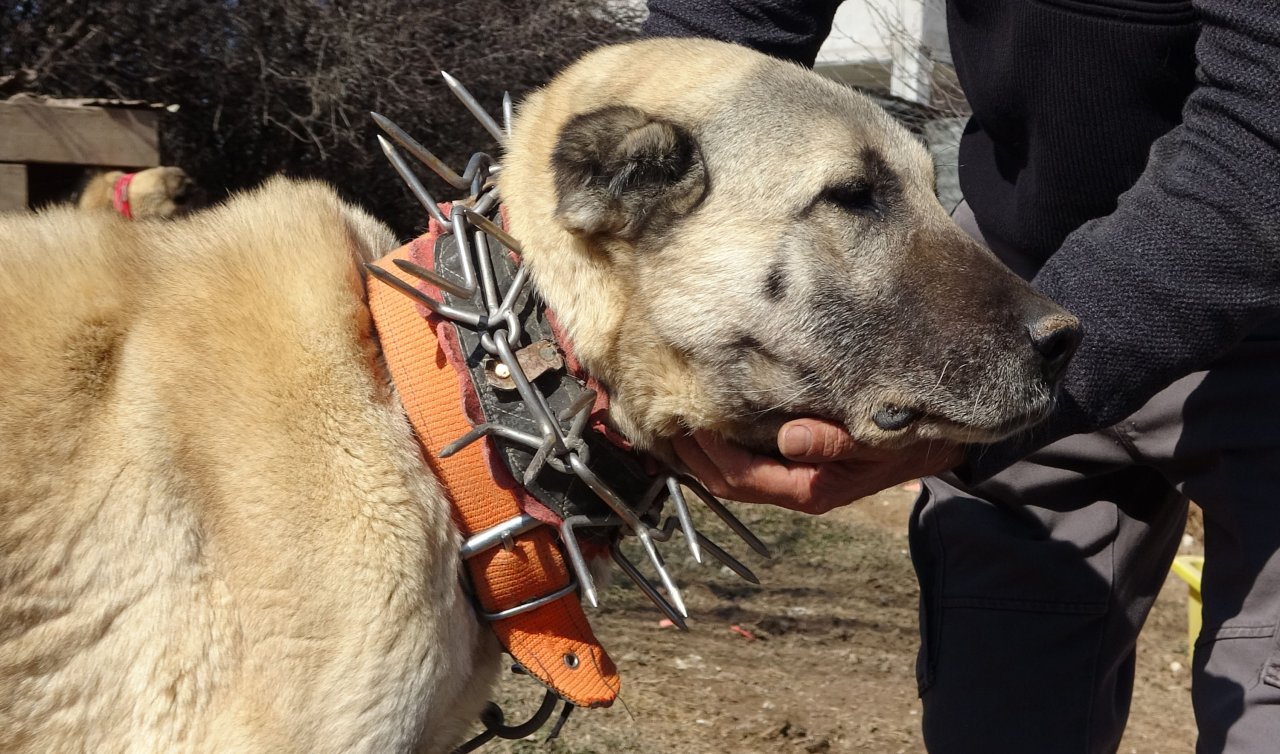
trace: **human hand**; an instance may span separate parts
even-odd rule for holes
[[[921,442],[902,448],[887,450],[859,444],[840,425],[817,419],[799,419],[786,423],[778,433],[778,446],[786,460],[758,455],[713,433],[702,431],[673,440],[675,451],[692,473],[715,495],[737,501],[770,504],[811,514],[821,514],[905,481],[942,472],[960,463],[963,458],[962,446],[943,442]]]

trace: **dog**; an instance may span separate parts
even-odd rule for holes
[[[190,211],[196,207],[197,185],[181,167],[161,166],[130,173],[119,171],[108,171],[90,176],[79,193],[77,204],[80,209],[114,211],[130,219],[169,219]]]
[[[130,224],[110,215],[62,209],[0,219],[0,581],[0,749],[10,751],[444,752],[457,743],[494,681],[500,650],[459,586],[459,535],[440,484],[424,462],[371,326],[363,264],[398,247],[386,227],[321,184],[275,179],[216,208],[163,224]],[[954,226],[934,197],[930,159],[910,135],[865,98],[798,67],[719,42],[665,40],[603,48],[571,67],[521,105],[499,175],[500,189],[533,280],[587,369],[610,391],[612,422],[639,447],[667,457],[674,434],[701,427],[762,449],[786,418],[811,414],[841,421],[861,440],[888,446],[915,438],[990,441],[1035,421],[1046,412],[1079,326]]]

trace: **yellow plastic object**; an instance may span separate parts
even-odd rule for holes
[[[1172,563],[1172,572],[1186,582],[1188,586],[1188,647],[1187,652],[1189,660],[1193,655],[1194,646],[1201,629],[1202,617],[1201,579],[1204,561],[1204,556],[1185,555],[1176,557]]]

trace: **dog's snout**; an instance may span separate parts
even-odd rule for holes
[[[1053,382],[1061,377],[1080,343],[1082,335],[1079,319],[1063,313],[1056,313],[1040,318],[1026,326],[1033,348],[1042,360],[1042,369],[1046,380]]]

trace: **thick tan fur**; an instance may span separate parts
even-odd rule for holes
[[[137,171],[128,189],[128,196],[132,217],[136,219],[168,219],[182,214],[193,209],[196,190],[194,181],[180,167],[162,166]],[[124,171],[108,171],[90,177],[81,191],[77,203],[80,209],[116,211],[113,203],[115,182],[124,175]]]
[[[440,488],[422,461],[371,330],[359,266],[397,245],[386,229],[321,185],[277,180],[209,211],[164,223],[130,223],[115,215],[60,209],[0,222],[0,752],[442,752],[475,717],[496,670],[497,645],[475,617],[459,585],[458,537]],[[513,226],[539,288],[565,324],[583,361],[613,392],[617,424],[639,444],[656,449],[683,427],[706,427],[765,445],[777,423],[802,412],[838,418],[860,437],[887,444],[911,436],[994,437],[1044,411],[1051,386],[1030,354],[1022,311],[1066,319],[955,229],[933,198],[929,161],[912,138],[869,102],[812,74],[726,44],[669,40],[602,49],[523,104],[499,179]],[[887,400],[921,407],[921,418],[895,430],[876,425]]]
[[[347,752],[441,751],[478,712],[497,657],[491,636],[479,626],[458,585],[457,535],[438,485],[425,467],[378,359],[355,262],[381,256],[396,245],[389,232],[318,185],[276,181],[210,212],[160,226],[67,209],[0,222],[0,448],[0,751],[160,751]]]

